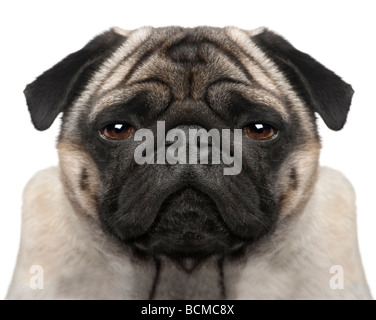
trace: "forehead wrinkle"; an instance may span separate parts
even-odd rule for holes
[[[190,37],[187,46],[190,42],[194,46],[196,46],[201,56],[205,56],[209,66],[204,71],[199,65],[195,65],[192,67],[193,71],[202,71],[200,76],[197,78],[201,80],[201,83],[195,82],[192,84],[202,93],[198,93],[194,98],[200,98],[204,93],[203,86],[203,82],[205,78],[209,81],[214,81],[219,78],[212,77],[213,71],[217,71],[221,67],[226,64],[227,70],[222,69],[224,74],[235,74],[235,69],[241,81],[246,81],[245,78],[251,83],[258,83],[260,87],[265,87],[276,94],[280,92],[277,86],[273,82],[257,64],[250,60],[239,46],[224,33],[224,29],[208,29],[197,35],[193,41]]]
[[[139,72],[143,75],[148,72],[158,72],[158,74],[167,74],[177,69],[181,72],[188,68],[195,69],[199,69],[200,63],[197,64],[195,60],[190,61],[186,64],[178,63],[170,54],[171,48],[180,47],[180,54],[184,53],[181,47],[186,48],[190,46],[195,47],[200,57],[204,58],[205,62],[212,64],[204,73],[209,75],[221,68],[225,74],[234,73],[234,70],[237,70],[239,77],[243,78],[248,75],[246,68],[241,64],[235,54],[236,48],[223,33],[223,29],[203,28],[197,28],[193,29],[184,29],[172,39],[168,38],[162,45],[160,49],[156,49],[156,53],[159,54],[157,62],[155,54],[135,72],[136,77]],[[161,61],[164,63],[162,70],[153,71],[161,65]],[[222,68],[225,63],[227,68]],[[163,68],[169,69],[168,73]],[[128,80],[133,81],[133,78]],[[249,80],[253,80],[251,77]]]
[[[205,67],[195,65],[184,68],[176,63],[172,63],[170,59],[166,59],[162,53],[166,52],[177,43],[187,38],[187,31],[179,29],[177,33],[175,29],[174,37],[169,37],[165,38],[165,34],[160,37],[158,41],[162,42],[161,48],[153,51],[156,44],[155,35],[148,42],[153,42],[146,47],[151,47],[152,52],[143,63],[135,68],[139,58],[144,56],[148,53],[144,49],[142,54],[136,55],[127,61],[127,68],[121,68],[115,71],[113,75],[117,80],[115,81],[109,81],[109,85],[103,85],[102,93],[107,88],[111,89],[129,82],[136,82],[145,77],[145,73],[150,77],[154,77],[158,75],[164,81],[171,84],[178,99],[183,99],[188,90],[187,83],[188,74],[192,71],[192,76],[195,80],[192,84],[194,96],[193,97],[197,99],[202,98],[205,94],[206,83],[217,80],[224,75],[230,74],[242,81],[247,81],[247,68],[240,63],[236,54],[237,50],[232,43],[223,44],[216,41],[223,37],[223,31],[214,33],[212,31],[197,35],[196,40],[202,44],[199,48],[201,54],[206,56],[209,65]],[[126,72],[131,73],[131,77],[127,78]]]
[[[259,84],[259,85],[276,94],[280,94],[281,90],[278,84],[270,75],[267,68],[262,65],[251,55],[249,53],[246,49],[246,45],[240,41],[239,41],[237,33],[234,37],[234,29],[235,31],[244,32],[241,30],[239,30],[233,27],[226,28],[226,34],[228,38],[237,48],[238,56],[239,58],[247,68],[247,70],[251,73],[254,78]],[[232,30],[233,32],[228,32],[228,30]]]
[[[163,56],[158,55],[161,53],[157,52],[151,57],[141,66],[135,71],[131,78],[127,79],[124,83],[129,85],[135,83],[142,82],[148,79],[152,79],[154,78],[159,79],[163,82],[169,85],[173,84],[175,85],[177,80],[175,76],[175,73],[180,76],[187,70],[180,65],[175,65],[170,61]]]
[[[289,117],[289,114],[286,107],[283,102],[280,96],[264,88],[248,88],[248,87],[244,90],[240,90],[246,98],[250,98],[254,102],[257,104],[267,105],[273,107],[273,109],[279,113],[283,119],[287,121]]]
[[[198,66],[194,69],[196,77],[200,80],[193,83],[193,92],[195,93],[194,98],[201,99],[205,97],[208,89],[213,83],[218,82],[223,80],[225,81],[231,79],[231,81],[236,82],[242,83],[250,85],[250,84],[254,83],[254,79],[250,78],[241,67],[229,57],[226,53],[221,50],[217,50],[217,48],[211,51],[208,47],[207,49],[209,57],[208,65],[204,68],[199,68]]]
[[[208,83],[217,81],[224,78],[231,78],[235,81],[251,84],[256,82],[252,80],[243,72],[245,72],[234,60],[225,52],[221,48],[215,47],[210,43],[205,42],[200,49],[207,63],[193,64],[183,65],[173,61],[161,53],[161,49],[157,52],[146,61],[135,72],[130,79],[127,80],[127,83],[132,83],[142,81],[148,78],[158,78],[170,85],[174,92],[175,98],[182,100],[187,97],[189,90],[189,83],[188,79],[190,74],[194,80],[192,84],[192,98],[199,99],[203,99],[207,91]]]
[[[91,80],[93,87],[90,93],[92,95],[96,94],[97,92],[101,92],[101,90],[110,80],[112,75],[119,67],[121,65],[130,58],[138,51],[145,41],[151,37],[154,31],[154,29],[150,27],[144,27],[131,32],[129,38],[126,39],[123,45],[122,45],[112,54],[110,58],[105,61],[98,71],[94,75]]]
[[[133,98],[142,91],[148,93],[150,100],[153,101],[153,106],[158,108],[158,104],[164,105],[169,103],[171,99],[170,89],[162,83],[157,82],[153,83],[146,82],[144,83],[136,83],[132,85],[128,86],[124,88],[117,88],[110,90],[104,94],[94,99],[95,104],[90,113],[89,114],[89,118],[92,122],[97,116],[100,113],[105,109],[113,105],[125,103]]]
[[[143,82],[149,78],[157,78],[168,84],[172,84],[171,88],[184,88],[184,86],[178,83],[182,75],[185,71],[184,68],[175,65],[172,67],[169,60],[165,56],[171,46],[172,46],[186,37],[189,29],[185,29],[180,27],[169,27],[165,28],[157,28],[157,33],[146,45],[153,54],[150,54],[144,62],[139,66],[135,67],[138,61],[135,62],[132,66],[128,66],[127,70],[120,70],[124,78],[115,85],[119,87],[125,84],[130,85],[139,82]],[[172,70],[179,74],[180,77],[175,77],[171,82],[171,73],[165,70]]]
[[[110,91],[121,85],[126,79],[128,74],[132,69],[139,61],[145,53],[141,50],[137,52],[136,52],[128,59],[122,63],[115,69],[111,75],[103,84],[97,94],[101,94],[107,91]]]
[[[94,107],[89,114],[89,120],[90,122],[94,121],[98,114],[100,114],[104,109],[108,108],[113,105],[124,103],[128,100],[132,99],[135,96],[136,92],[129,90],[121,90],[115,89],[117,90],[111,90],[96,99],[96,102]]]
[[[231,92],[237,92],[241,94],[244,98],[252,103],[262,105],[268,106],[272,108],[279,113],[284,121],[289,121],[289,114],[286,107],[283,102],[284,100],[279,96],[261,87],[250,85],[252,86],[235,83],[230,83],[228,82],[224,83],[219,83],[214,83],[209,89],[207,93],[207,97],[209,104],[218,105],[226,105],[231,97]]]
[[[225,33],[229,40],[236,45],[238,49],[247,62],[252,64],[253,69],[257,72],[256,74],[263,78],[266,82],[273,87],[268,88],[272,91],[280,91],[281,89],[275,75],[274,64],[252,41],[249,34],[242,30],[236,27],[225,27]],[[281,75],[277,74],[277,78]]]
[[[184,32],[179,28],[158,28],[160,29],[155,29],[153,34],[145,40],[129,58],[118,65],[111,75],[102,86],[102,90],[99,92],[110,90],[120,85],[124,82],[130,81],[134,70],[137,70],[138,65],[145,56],[147,61],[153,56],[157,54],[160,50],[159,48],[163,47],[175,34],[177,38],[181,37]],[[142,61],[141,66],[146,62]]]
[[[131,78],[127,79],[120,83],[118,87],[123,86],[133,85],[137,83],[147,82],[149,80],[156,79],[160,82],[165,84],[169,88],[171,93],[175,98],[179,97],[183,97],[186,90],[185,78],[186,78],[187,69],[179,65],[175,65],[170,61],[164,57],[157,55],[160,53],[156,53],[145,62],[144,64],[135,71]]]

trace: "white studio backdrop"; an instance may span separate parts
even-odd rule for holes
[[[376,234],[374,230],[376,223],[376,172],[375,133],[376,105],[375,101],[376,51],[375,37],[376,23],[374,18],[375,6],[374,1],[339,1],[335,0],[295,1],[218,1],[191,0],[183,1],[144,0],[130,1],[82,1],[78,0],[54,1],[2,1],[0,5],[1,42],[0,59],[1,120],[0,195],[1,199],[0,232],[0,298],[4,298],[11,279],[19,244],[20,235],[22,192],[26,183],[36,171],[57,164],[55,144],[60,122],[56,121],[50,130],[38,133],[32,126],[22,91],[25,85],[71,52],[78,50],[97,34],[115,25],[129,30],[145,25],[156,26],[178,25],[189,27],[200,25],[220,26],[233,25],[246,29],[252,29],[262,26],[266,26],[284,36],[297,48],[309,54],[354,86],[355,94],[347,123],[343,131],[333,132],[326,128],[320,119],[320,130],[323,142],[321,164],[335,168],[343,172],[353,184],[357,195],[359,244],[367,277],[372,291],[376,295],[376,259],[375,254]]]

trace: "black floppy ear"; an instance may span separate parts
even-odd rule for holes
[[[280,36],[266,29],[265,30],[251,38],[262,50],[280,69],[285,75],[298,93],[315,111],[319,113],[328,127],[333,130],[340,130],[344,126],[350,106],[352,97],[354,92],[351,86],[345,82],[333,72],[329,70],[310,56],[294,48],[290,43]]]
[[[24,92],[32,121],[36,129],[41,130],[45,130],[50,127],[59,113],[65,110],[69,106],[85,87],[91,76],[110,55],[115,50],[124,42],[125,36],[118,33],[112,29],[96,37],[80,50],[71,54],[50,69],[45,72],[34,81],[27,86]]]

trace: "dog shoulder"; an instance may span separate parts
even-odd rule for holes
[[[76,216],[65,192],[58,168],[53,167],[39,172],[29,181],[24,190],[22,214],[22,233],[19,253],[11,284],[6,299],[80,299],[84,298],[105,299],[120,297],[127,298],[131,297],[132,269],[127,256],[118,259],[116,249],[105,254],[101,250],[107,246],[102,241],[100,250],[92,244],[91,239],[80,224],[80,217]],[[42,280],[43,290],[33,288],[34,279]],[[124,280],[119,282],[114,280],[120,278]],[[102,291],[95,288],[107,288]],[[108,266],[109,256],[112,261]]]
[[[314,194],[316,198],[316,204],[320,207],[316,210],[322,209],[320,213],[326,213],[324,218],[326,217],[332,220],[336,223],[340,221],[348,228],[356,228],[356,198],[355,191],[351,183],[342,172],[328,167],[320,167],[319,174]]]
[[[61,190],[61,184],[59,176],[59,169],[56,167],[52,167],[45,169],[38,172],[30,179],[24,189],[23,198],[24,208],[31,204],[38,206],[43,204],[52,194],[56,194],[56,191]]]
[[[321,248],[322,253],[316,252],[316,256],[325,266],[325,261],[330,263],[331,267],[340,267],[345,273],[345,290],[340,290],[340,295],[343,298],[359,299],[370,298],[370,294],[366,282],[359,250],[357,237],[356,204],[356,198],[355,191],[350,181],[339,171],[326,167],[321,167],[319,171],[319,175],[311,201],[308,203],[305,214],[311,215],[311,230],[316,238],[316,249]]]
[[[22,218],[23,222],[23,227],[29,227],[31,233],[33,228],[49,228],[55,219],[59,219],[60,213],[68,209],[67,207],[68,203],[65,196],[63,187],[60,179],[59,170],[57,167],[51,167],[44,170],[37,172],[29,181],[24,189],[23,198]],[[36,230],[36,235],[42,230]]]
[[[65,220],[63,216],[67,213],[68,205],[59,176],[59,171],[57,167],[51,167],[35,174],[28,182],[24,190],[23,196],[22,219],[22,234],[19,253],[11,285],[6,299],[42,299],[46,295],[50,294],[49,290],[32,290],[29,286],[31,276],[30,271],[35,266],[42,268],[43,272],[51,273],[49,266],[56,263],[62,255],[63,245],[61,234],[64,233]]]
[[[317,182],[312,196],[306,207],[303,219],[308,219],[310,221],[310,230],[318,236],[334,257],[345,256],[357,246],[356,200],[355,191],[352,185],[345,175],[339,171],[326,167],[321,167],[319,171]]]

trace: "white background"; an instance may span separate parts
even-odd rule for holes
[[[145,25],[157,26],[178,25],[189,27],[200,25],[222,26],[235,25],[245,29],[251,29],[261,26],[266,26],[286,37],[297,48],[308,53],[353,85],[355,93],[347,124],[341,132],[332,132],[320,122],[320,129],[323,139],[321,163],[341,170],[353,182],[357,195],[359,243],[368,280],[372,290],[376,294],[376,259],[375,255],[376,235],[375,229],[376,221],[376,155],[375,151],[376,89],[375,1],[336,1],[332,0],[298,1],[220,1],[188,0],[164,1],[160,0],[104,1],[14,1],[1,1],[0,8],[0,91],[0,141],[1,145],[0,168],[0,195],[1,203],[0,224],[0,298],[5,296],[15,263],[20,237],[20,219],[22,190],[29,178],[38,170],[57,164],[55,143],[60,121],[55,122],[52,128],[44,132],[38,132],[33,129],[22,92],[26,84],[68,54],[79,49],[91,38],[112,26],[132,29]]]

